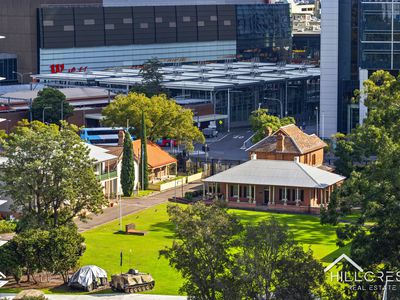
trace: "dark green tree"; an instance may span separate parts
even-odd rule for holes
[[[0,247],[0,270],[6,275],[12,276],[18,285],[20,282],[24,271],[22,261],[23,263],[23,258],[18,255],[17,250],[17,246],[16,241],[12,240]]]
[[[18,232],[24,229],[21,227],[46,229],[72,223],[74,218],[87,219],[87,211],[96,214],[102,212],[102,206],[107,204],[100,184],[94,172],[93,163],[89,156],[89,150],[79,137],[77,127],[64,122],[62,128],[54,124],[46,125],[37,121],[30,123],[22,121],[2,144],[4,150],[2,155],[8,159],[2,166],[0,177],[1,186],[0,193],[11,197],[14,202],[14,208],[22,213],[21,219],[18,223]]]
[[[62,117],[63,121],[64,120],[73,115],[73,107],[67,102],[64,94],[58,90],[53,88],[48,87],[38,92],[38,96],[33,100],[32,105],[32,115],[34,120],[43,121],[43,111],[44,113],[44,122],[50,123],[54,123],[59,124]]]
[[[239,233],[242,228],[237,217],[227,212],[227,210],[215,205],[211,206],[206,206],[202,203],[198,202],[195,204],[187,207],[173,206],[168,206],[168,214],[175,228],[175,239],[172,246],[160,251],[160,255],[168,259],[171,266],[175,268],[183,275],[184,283],[180,290],[188,295],[190,299],[214,300],[217,299],[229,299],[233,300],[238,299],[237,289],[238,285],[233,284],[235,277],[231,272],[235,263],[234,256],[232,249],[235,245],[235,236]]]
[[[161,94],[166,93],[165,89],[161,86],[162,78],[163,77],[160,71],[162,64],[157,58],[151,58],[144,63],[142,68],[139,73],[143,78],[143,82],[140,84],[138,84],[131,89],[132,92],[140,93],[144,94],[148,97],[150,97]]]
[[[252,112],[250,118],[250,122],[252,129],[254,133],[253,142],[255,143],[261,140],[267,136],[267,132],[270,131],[274,132],[283,126],[291,124],[295,124],[295,119],[292,117],[286,117],[281,119],[278,117],[268,114],[268,109],[259,109]]]
[[[79,260],[85,250],[84,239],[82,235],[78,233],[78,230],[75,224],[68,226],[62,226],[49,231],[48,240],[48,247],[46,266],[46,270],[54,274],[61,275],[65,283],[67,283],[69,278],[68,276],[70,271],[76,269],[79,263]]]
[[[70,270],[77,267],[80,257],[84,251],[84,238],[79,234],[75,225],[70,226],[63,226],[49,230],[35,229],[29,229],[18,234],[8,243],[0,248],[0,266],[2,271],[9,275],[13,276],[18,283],[24,273],[28,276],[28,280],[32,278],[35,282],[35,273],[47,271],[53,274],[62,275],[64,282],[68,282],[68,275]]]
[[[320,287],[324,285],[325,277],[322,265],[314,259],[311,250],[304,251],[302,246],[295,242],[286,225],[281,225],[276,219],[272,218],[254,225],[247,225],[242,243],[242,250],[238,260],[239,263],[242,267],[242,281],[246,283],[243,288],[245,296],[251,299],[290,299],[297,300],[315,299],[314,296],[319,293]]]
[[[142,112],[141,125],[141,144],[140,165],[141,179],[142,189],[147,191],[149,182],[148,179],[148,168],[147,147],[147,138],[146,125],[144,112]]]
[[[339,218],[351,212],[351,207],[360,207],[360,214],[356,222],[337,227],[338,245],[343,246],[350,242],[350,253],[364,269],[375,271],[396,270],[400,268],[400,254],[399,250],[400,232],[400,126],[399,118],[400,114],[400,77],[394,77],[389,72],[377,71],[364,83],[364,91],[356,93],[357,98],[365,96],[365,104],[368,109],[368,114],[362,125],[355,129],[343,142],[347,148],[345,159],[351,158],[354,168],[345,183],[333,194],[327,210],[323,211],[321,221],[336,224]],[[366,298],[370,296],[379,297],[378,292],[367,292],[357,296]]]
[[[131,196],[134,188],[135,178],[134,160],[133,153],[132,140],[129,132],[125,132],[125,135],[123,149],[123,154],[121,174],[121,184],[124,196],[127,197]]]

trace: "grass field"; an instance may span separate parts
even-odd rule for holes
[[[163,204],[123,218],[123,225],[130,223],[135,223],[138,230],[148,230],[147,236],[130,236],[118,233],[120,227],[118,221],[104,225],[84,233],[87,249],[81,261],[81,265],[95,264],[105,269],[109,275],[125,271],[130,267],[151,273],[156,282],[156,287],[151,293],[157,294],[176,295],[181,284],[182,280],[178,273],[168,265],[167,259],[159,258],[159,250],[172,243],[173,235],[173,229],[166,212],[167,204]],[[318,217],[307,215],[280,214],[239,210],[231,210],[232,213],[236,213],[244,223],[257,221],[274,216],[282,222],[288,224],[296,239],[306,247],[310,247],[314,252],[315,257],[326,263],[330,263],[342,253],[343,249],[338,250],[335,244],[336,236],[334,226],[321,225]],[[123,268],[119,266],[121,249],[123,253]]]

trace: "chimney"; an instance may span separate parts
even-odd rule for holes
[[[123,130],[120,130],[118,133],[118,146],[123,146],[125,137],[125,134]]]
[[[251,156],[251,160],[257,160],[257,154],[256,153],[252,153]]]
[[[272,135],[273,132],[271,127],[268,126],[265,130],[265,134],[267,137]]]
[[[285,149],[284,143],[285,137],[283,134],[279,133],[276,137],[277,140],[276,145],[276,151],[279,152],[283,152]]]

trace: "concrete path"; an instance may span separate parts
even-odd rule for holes
[[[50,294],[46,294],[45,297],[50,300],[121,300],[179,300],[184,300],[188,298],[184,296],[177,296],[155,295],[133,294],[104,294],[82,295],[72,295]],[[4,294],[0,293],[0,298],[7,298],[11,299],[17,294]]]
[[[182,196],[182,187],[177,187],[177,190],[173,189],[141,198],[137,199],[122,199],[122,215],[124,216],[132,214],[151,207],[165,202],[170,198],[175,196],[180,197]],[[76,222],[79,232],[83,232],[115,220],[119,218],[120,208],[119,206],[115,206],[108,208],[104,209],[102,214],[98,215],[91,215],[92,219],[85,223],[78,220]],[[183,186],[183,195],[188,191],[199,189],[201,189],[201,182],[197,181]]]

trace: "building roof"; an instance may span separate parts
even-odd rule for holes
[[[345,180],[345,177],[310,166],[293,161],[273,160],[252,160],[215,175],[203,180],[205,182],[229,183],[234,184],[264,185],[309,188],[324,188]]]
[[[277,144],[277,136],[282,133],[285,136],[284,141],[284,150],[282,153],[300,154],[304,154],[316,150],[321,149],[327,146],[319,137],[314,134],[310,135],[305,133],[299,128],[293,124],[282,127],[277,131],[271,135],[263,139],[248,149],[246,151],[260,152],[264,152],[268,153],[272,152],[276,152]]]
[[[148,164],[152,169],[168,165],[176,162],[178,161],[167,152],[161,149],[159,146],[152,142],[148,141],[147,144],[147,156]],[[132,142],[134,154],[136,158],[140,158],[141,140],[136,140]]]
[[[89,99],[108,98],[108,90],[100,88],[82,87],[74,87],[72,88],[63,88],[57,89],[65,95],[67,100],[80,100]],[[35,99],[37,97],[40,90],[36,89],[37,90],[25,90],[5,93],[0,97],[4,98],[15,98],[23,100]],[[112,98],[115,94],[111,93],[110,95]]]

